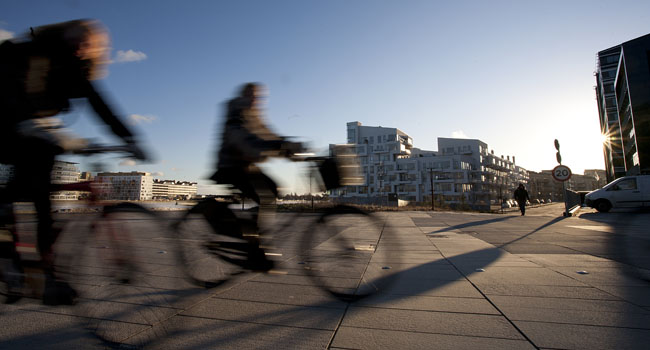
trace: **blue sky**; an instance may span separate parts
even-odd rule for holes
[[[198,181],[203,192],[209,191],[207,178],[213,167],[224,103],[241,83],[252,81],[262,82],[268,86],[267,118],[277,132],[307,140],[315,149],[345,141],[345,122],[360,121],[363,125],[397,127],[413,137],[416,148],[437,150],[437,137],[463,136],[483,140],[496,154],[515,156],[519,165],[537,171],[556,166],[553,139],[560,139],[564,163],[577,173],[587,169],[604,167],[594,90],[595,54],[599,51],[650,32],[650,1],[467,1],[251,1],[5,1],[0,1],[0,39],[20,35],[33,26],[80,18],[97,18],[108,27],[112,40],[114,62],[102,84],[117,110],[125,117],[138,115],[138,128],[157,160],[155,164],[112,167],[117,171],[140,170],[160,174],[160,178]],[[284,161],[270,163],[268,169],[285,190],[302,192],[305,184],[295,179],[304,169]],[[78,134],[95,137],[103,134],[89,108],[83,107],[64,118]],[[117,62],[120,55],[134,61]]]

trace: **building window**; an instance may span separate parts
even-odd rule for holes
[[[354,143],[356,138],[356,130],[354,129],[348,129],[348,143]]]

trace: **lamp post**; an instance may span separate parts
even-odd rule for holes
[[[383,191],[384,191],[383,187],[384,181],[383,182],[384,176],[384,168],[383,161],[380,161],[377,171],[377,176],[379,184],[380,202],[380,207],[384,206],[383,205]]]
[[[312,189],[312,177],[313,177],[311,173],[310,172],[309,183],[309,188],[311,203],[311,207],[313,213],[314,210],[314,201]]]
[[[434,192],[433,173],[433,168],[430,168],[430,176],[431,194],[431,210],[434,211]]]

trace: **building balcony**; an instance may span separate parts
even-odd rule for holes
[[[483,162],[482,165],[498,171],[509,172],[513,169],[508,168],[508,167],[496,164],[492,164],[491,162]]]

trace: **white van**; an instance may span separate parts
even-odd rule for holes
[[[636,207],[650,206],[650,175],[641,175],[637,176],[626,176],[615,180],[601,188],[591,192],[585,195],[585,205],[596,209],[600,212],[608,212],[611,208]]]

